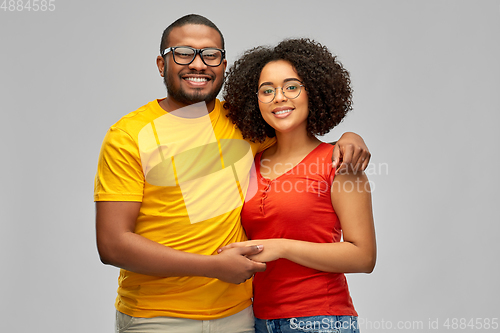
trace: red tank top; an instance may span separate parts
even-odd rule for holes
[[[266,167],[265,160],[261,161],[262,152],[256,156],[255,163],[258,188],[256,194],[245,203],[242,212],[242,223],[249,239],[286,238],[320,243],[339,242],[341,238],[341,225],[331,203],[331,194],[330,187],[334,177],[334,171],[331,167],[332,145],[321,143],[298,164],[287,172],[273,180],[263,178],[259,170]],[[261,319],[271,319],[321,315],[346,315],[357,316],[349,292],[344,274],[323,272],[300,265],[285,259],[268,262],[266,271],[256,273],[254,277],[254,316]]]

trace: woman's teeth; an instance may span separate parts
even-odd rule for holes
[[[290,109],[288,110],[284,110],[275,112],[276,115],[278,115],[291,112],[292,110]]]

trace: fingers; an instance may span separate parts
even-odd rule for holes
[[[340,156],[332,157],[332,164],[334,160],[338,161],[337,166],[336,173],[346,173],[350,171],[356,172],[365,170],[368,167],[371,155],[362,137],[355,133],[347,132],[341,136],[334,149],[334,154],[340,153]]]
[[[246,256],[254,255],[260,253],[263,249],[263,245],[253,245],[249,246],[243,247],[239,249],[241,255]],[[262,272],[266,270],[267,264],[249,259],[252,262],[251,275],[256,272]]]
[[[245,247],[249,245],[245,244],[247,242],[234,242],[236,243],[231,243],[218,249],[217,252],[217,253],[221,253],[223,251],[228,249],[240,247]]]
[[[353,172],[364,171],[368,167],[371,156],[371,153],[366,149],[360,146],[356,147],[356,148],[352,145],[346,145],[342,154],[342,163],[338,168],[336,173],[341,174],[346,173],[351,171]]]
[[[346,173],[349,171],[349,167],[352,161],[354,153],[354,149],[353,145],[345,145],[342,150],[339,149],[341,156],[340,158],[342,162],[339,166],[336,171],[337,174],[341,174]]]
[[[267,266],[266,263],[258,262],[253,262],[255,263],[254,266],[254,270],[252,271],[257,272],[261,272],[265,271]]]
[[[354,153],[352,158],[352,162],[350,166],[350,170],[351,170],[355,173],[359,171],[364,171],[367,167],[369,163],[371,155],[368,150],[363,148],[364,147],[356,147],[356,149],[354,149]]]
[[[223,252],[225,250],[232,248],[231,244],[224,246],[223,247],[218,249],[217,252],[219,254]]]
[[[364,159],[364,161],[362,163],[362,168],[361,170],[365,171],[367,167],[368,167],[370,159],[371,159],[371,155],[370,153],[366,151],[363,157]]]
[[[253,277],[254,273],[259,272],[263,272],[265,271],[267,267],[266,263],[257,262],[253,262],[253,268],[246,277],[245,277],[241,280],[235,283],[236,284],[240,284],[245,282],[249,279]]]
[[[263,250],[263,245],[251,245],[253,246],[248,246],[240,248],[240,254],[245,256],[252,255],[259,253]]]
[[[247,245],[243,247],[237,247],[229,248],[230,244],[218,250],[218,252],[222,254],[213,256],[217,264],[213,266],[216,273],[212,276],[223,281],[235,284],[239,284],[244,282],[253,276],[257,272],[261,272],[266,270],[266,264],[253,260],[249,259],[247,255],[259,254],[263,249],[263,245]]]
[[[355,153],[354,146],[352,145],[346,145],[343,150],[342,152],[341,150],[342,155],[341,157],[343,161],[342,163],[348,166],[352,163],[354,154]]]
[[[357,148],[353,148],[351,165],[349,165],[349,170],[354,172],[355,173],[359,170],[361,170],[362,164],[364,162],[364,158],[362,157],[363,153],[362,147],[355,147]]]
[[[338,167],[340,162],[340,156],[341,154],[340,149],[338,145],[335,145],[334,148],[332,156],[332,168],[336,170],[337,170]]]

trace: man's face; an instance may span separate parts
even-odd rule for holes
[[[204,64],[198,54],[190,65],[179,65],[174,62],[172,52],[169,52],[164,58],[164,62],[163,75],[168,94],[168,98],[174,99],[176,102],[188,105],[204,101],[210,103],[214,101],[222,87],[224,79],[224,74],[227,62],[225,59],[219,67],[210,67]],[[211,47],[214,48],[222,48],[221,39],[220,35],[215,29],[202,25],[187,24],[181,27],[177,27],[172,30],[169,36],[169,42],[167,47],[184,46],[189,46],[198,49]]]

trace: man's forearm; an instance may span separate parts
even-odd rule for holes
[[[102,263],[111,265],[141,274],[160,277],[183,276],[198,276],[215,277],[213,267],[217,264],[215,259],[209,256],[179,251],[155,242],[132,232],[126,232],[121,235],[116,237],[105,249],[100,249]]]
[[[223,254],[211,255],[204,255],[185,252],[173,249],[150,240],[132,232],[126,232],[113,242],[105,249],[101,249],[100,253],[108,253],[100,256],[103,263],[108,264],[134,272],[147,275],[162,277],[185,276],[200,276],[219,279],[226,282],[238,284],[247,280],[256,272],[265,270],[266,265],[246,258],[250,255],[255,254],[262,250],[255,247],[249,247],[245,249],[235,249],[231,251],[227,251]]]

